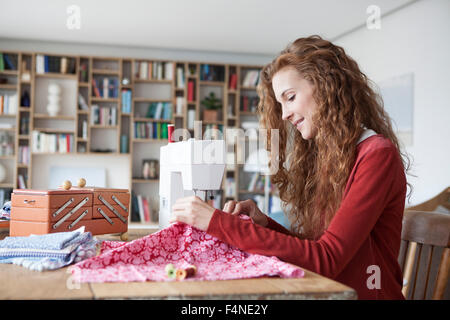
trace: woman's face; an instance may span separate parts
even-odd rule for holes
[[[282,119],[288,121],[299,130],[304,140],[307,140],[315,137],[317,130],[312,122],[312,117],[317,107],[317,105],[313,97],[314,89],[310,82],[306,80],[292,67],[286,67],[276,72],[272,79],[272,85],[276,100],[282,105]]]

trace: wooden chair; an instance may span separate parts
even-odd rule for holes
[[[406,299],[442,299],[449,281],[450,253],[450,215],[440,213],[408,210],[404,212],[402,235],[402,244],[399,257],[399,262],[402,267],[404,280],[403,293]],[[433,287],[429,284],[434,283]]]
[[[434,197],[424,202],[414,206],[408,208],[405,210],[424,211],[430,212],[435,211],[440,206],[450,211],[450,187],[448,187],[445,189],[440,193]]]

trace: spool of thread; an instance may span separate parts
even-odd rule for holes
[[[183,279],[195,276],[197,270],[195,266],[190,266],[190,267],[183,269],[178,269],[176,272],[176,279],[179,280],[183,280]]]
[[[176,269],[174,268],[173,264],[167,264],[165,268],[166,273],[169,278],[175,278],[176,273]]]
[[[167,128],[168,130],[168,142],[170,143],[174,142],[173,138],[174,126],[173,124],[168,124]]]

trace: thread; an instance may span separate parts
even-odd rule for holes
[[[193,266],[193,265],[189,267],[184,269],[178,269],[176,272],[176,279],[179,280],[183,280],[183,279],[195,276],[197,270],[195,266]]]

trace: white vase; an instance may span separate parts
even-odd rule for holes
[[[6,177],[6,171],[5,167],[1,164],[0,165],[0,183],[4,182]]]
[[[60,95],[61,91],[61,87],[57,84],[55,83],[51,83],[48,87],[48,99],[47,112],[48,112],[50,116],[57,116],[61,108],[60,106],[60,102],[61,98]]]

